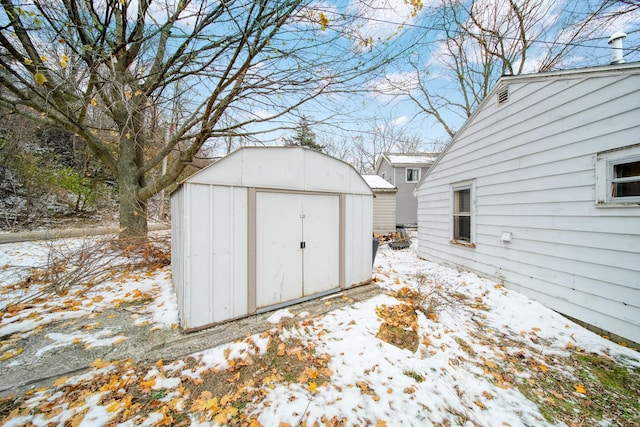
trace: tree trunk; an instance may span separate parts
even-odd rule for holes
[[[130,137],[130,132],[125,137],[121,138],[120,144],[121,148],[117,168],[120,203],[119,217],[120,229],[119,237],[121,241],[142,241],[146,240],[148,230],[147,221],[147,200],[140,197],[140,190],[145,186],[145,181],[142,167],[144,162],[142,146],[143,142]]]
[[[138,197],[138,193],[140,186],[136,184],[135,180],[131,180],[132,177],[121,174],[119,181],[119,188],[120,204],[119,217],[120,231],[119,238],[124,241],[135,240],[146,240],[148,230],[147,219],[147,203]]]

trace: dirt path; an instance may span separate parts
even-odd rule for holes
[[[160,359],[170,361],[200,351],[265,331],[274,326],[267,320],[274,312],[264,313],[218,325],[202,331],[186,334],[177,329],[154,329],[150,326],[135,326],[132,320],[137,314],[135,309],[121,309],[109,310],[75,319],[59,321],[49,325],[42,331],[24,338],[20,344],[23,350],[19,357],[0,362],[0,397],[23,394],[27,389],[49,385],[56,378],[80,373],[88,370],[94,360],[99,358],[106,361],[132,359],[137,362],[154,362]],[[309,316],[316,316],[372,297],[383,292],[377,283],[352,288],[320,299],[307,301],[288,307],[292,314],[307,312]],[[68,334],[90,328],[94,334],[102,329],[106,333],[127,337],[118,344],[86,349],[78,344],[46,350],[51,341],[47,339],[47,334]]]
[[[85,228],[79,228],[57,229],[37,231],[28,231],[12,233],[0,233],[0,244],[23,242],[28,241],[49,240],[63,238],[69,238],[111,234],[118,234],[118,227],[87,227]],[[170,225],[159,223],[152,223],[148,225],[149,231],[153,231],[169,229]]]

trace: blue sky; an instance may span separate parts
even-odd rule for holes
[[[417,10],[403,0],[379,0],[375,2],[376,8],[367,7],[362,0],[353,0],[348,2],[328,2],[316,3],[316,9],[324,12],[331,22],[340,13],[352,15],[358,13],[362,15],[357,31],[363,40],[374,40],[374,49],[382,45],[382,50],[391,48],[408,49],[407,55],[387,66],[383,73],[368,79],[354,82],[354,93],[324,97],[318,102],[312,102],[297,110],[297,114],[304,114],[312,121],[321,121],[326,124],[314,124],[313,129],[322,142],[372,138],[376,128],[383,126],[394,126],[407,133],[419,135],[427,148],[434,141],[446,142],[448,135],[436,121],[420,111],[416,104],[399,94],[397,90],[389,91],[385,78],[410,89],[415,79],[415,71],[410,67],[408,57],[429,72],[429,87],[441,94],[454,99],[459,96],[453,88],[455,82],[450,72],[444,65],[442,54],[443,41],[446,37],[433,20],[434,8],[441,0],[424,1],[422,9]],[[624,41],[626,62],[640,61],[640,13],[636,11],[611,25],[588,29],[593,32],[588,40],[579,41],[579,46],[555,68],[576,68],[609,64],[611,60],[611,49],[607,42],[610,35],[617,31],[624,31],[628,36]],[[532,33],[538,31],[540,40],[535,42],[528,52],[524,73],[535,72],[547,42],[562,43],[568,31],[562,20],[572,6],[574,14],[580,12],[571,1],[541,0],[536,25],[545,25],[546,30],[537,30],[534,26],[530,29]],[[278,143],[278,139],[293,132],[280,131],[263,137],[266,143]],[[449,120],[458,128],[464,123],[464,116],[449,114]],[[491,11],[500,10],[502,0],[480,0],[489,5]],[[330,23],[323,36],[330,38],[331,27]],[[296,117],[288,117],[289,125],[295,124]],[[351,58],[345,58],[345,62],[354,61],[356,54]],[[372,90],[365,93],[364,88]]]

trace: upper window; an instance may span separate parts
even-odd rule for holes
[[[452,186],[452,200],[453,204],[452,215],[452,242],[473,245],[474,238],[473,227],[474,221],[473,198],[473,183],[465,183]]]
[[[636,206],[640,204],[640,145],[637,145],[620,149],[597,154],[596,167],[596,201],[597,205],[634,205]]]
[[[406,182],[409,183],[414,182],[418,182],[420,179],[420,168],[406,168]]]

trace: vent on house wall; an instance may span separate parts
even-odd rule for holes
[[[507,102],[509,98],[509,93],[508,86],[501,89],[500,90],[497,94],[497,105],[501,105]]]

